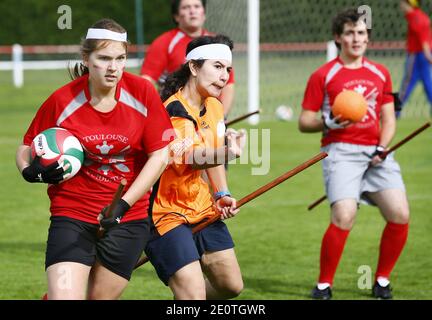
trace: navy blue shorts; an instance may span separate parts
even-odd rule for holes
[[[217,221],[199,232],[193,235],[191,226],[183,224],[171,230],[162,236],[157,236],[148,242],[145,251],[147,256],[154,267],[160,279],[167,285],[170,277],[183,267],[195,261],[200,259],[204,252],[214,252],[229,249],[234,247],[234,243],[225,223],[221,221]]]
[[[54,264],[61,262],[76,262],[89,266],[93,266],[96,259],[105,267],[114,273],[130,281],[133,270],[138,260],[142,253],[150,235],[149,220],[138,220],[122,223],[105,232],[103,238],[97,239],[98,224],[91,224],[79,220],[61,216],[52,216],[48,236],[45,263],[45,269]]]

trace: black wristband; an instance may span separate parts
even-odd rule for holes
[[[108,207],[106,207],[102,210],[101,214],[104,216],[100,222],[99,222],[103,229],[107,230],[119,224],[120,224],[121,220],[126,213],[130,208],[130,206],[125,200],[121,199],[120,199],[116,206],[113,208],[112,215],[109,217],[105,217],[105,214]]]
[[[25,180],[32,183],[36,182],[43,183],[57,184],[61,182],[64,178],[64,171],[63,167],[59,165],[58,160],[50,164],[45,166],[40,163],[40,157],[36,156],[32,161],[29,166],[23,169],[21,173]]]
[[[110,216],[106,216],[106,213],[110,206],[106,206],[102,211],[103,219],[115,219],[119,218],[121,219],[130,208],[130,206],[125,200],[121,199],[118,202],[112,210]]]
[[[21,173],[24,179],[28,182],[32,183],[39,182],[43,182],[42,174],[40,173],[35,173],[33,172],[31,167],[29,166],[27,166],[27,167],[23,169]]]
[[[383,155],[385,151],[385,147],[381,145],[377,145],[375,150],[373,154],[372,153],[372,157],[377,156],[378,156],[383,159],[384,159],[386,158],[381,156]]]
[[[376,152],[377,154],[381,154],[385,151],[385,147],[381,145],[377,145],[376,148]]]
[[[123,216],[130,208],[130,206],[125,200],[121,199],[120,199],[118,203],[118,205],[121,209],[117,211],[121,214],[119,215]]]

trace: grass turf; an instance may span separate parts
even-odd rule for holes
[[[323,193],[320,165],[315,165],[245,206],[239,216],[227,222],[236,244],[236,251],[244,277],[245,288],[239,299],[307,299],[317,277],[321,238],[329,223],[329,211],[327,202],[308,213],[306,206],[320,197]],[[0,177],[1,181],[0,210],[2,217],[0,230],[0,299],[39,299],[46,290],[46,283],[44,271],[44,255],[49,219],[49,203],[44,185],[26,183],[19,175],[14,163],[14,155],[24,133],[38,107],[52,91],[67,82],[66,72],[55,71],[37,72],[26,72],[26,85],[21,89],[14,89],[6,72],[0,75],[0,139]],[[432,218],[429,212],[432,202],[430,194],[432,187],[432,153],[431,144],[432,130],[429,129],[401,148],[396,157],[402,168],[411,208],[411,220],[408,242],[391,277],[395,299],[430,299],[432,295],[430,280],[432,276],[432,261],[429,256],[432,251]],[[228,173],[230,189],[236,197],[240,198],[311,157],[319,152],[319,135],[298,133],[296,122],[269,122],[261,122],[257,130],[270,129],[271,137],[270,172],[265,176],[251,176],[251,168],[257,166],[244,164],[231,165]],[[358,271],[360,266],[369,266],[374,272],[377,261],[379,241],[384,223],[376,208],[361,206],[355,226],[349,237],[334,283],[334,299],[370,299],[370,290],[360,290],[357,284],[361,275]],[[147,264],[136,271],[122,299],[172,299],[172,293],[158,279],[151,265]],[[395,143],[425,122],[422,118],[400,119]]]

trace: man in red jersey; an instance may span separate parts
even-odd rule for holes
[[[431,44],[431,37],[430,20],[427,14],[420,9],[420,0],[400,0],[400,7],[405,16],[408,24],[407,33],[407,42],[406,46],[407,54],[404,73],[399,95],[401,102],[401,107],[403,107],[419,80],[422,81],[426,95],[431,107],[430,112],[432,112],[432,74],[431,65],[432,61]],[[400,112],[396,113],[399,117]]]
[[[360,201],[377,206],[387,223],[382,234],[378,264],[372,293],[375,298],[392,299],[389,276],[406,242],[408,230],[409,210],[405,189],[399,166],[390,153],[384,161],[379,156],[389,145],[395,133],[396,126],[390,74],[384,66],[371,61],[364,57],[369,39],[367,27],[356,9],[348,9],[334,17],[332,31],[340,53],[338,57],[317,69],[310,77],[305,91],[301,114],[299,118],[299,129],[303,132],[323,132],[321,143],[322,150],[330,154],[323,162],[323,173],[327,196],[331,206],[331,222],[322,240],[320,262],[320,273],[317,285],[312,292],[312,297],[316,299],[330,299],[332,295],[331,290],[335,273],[349,233],[353,226]],[[342,120],[332,115],[332,105],[337,95],[343,90],[353,90],[363,95],[368,103],[368,111],[362,120],[357,123]],[[316,117],[320,111],[323,117]]]
[[[210,35],[210,32],[203,28],[206,17],[205,14],[205,0],[173,0],[171,4],[171,10],[173,19],[177,27],[164,33],[154,40],[149,49],[145,57],[141,70],[141,75],[156,85],[157,83],[163,86],[166,76],[180,68],[185,63],[186,49],[187,45],[195,38],[205,35]],[[234,95],[234,73],[231,71],[228,83],[223,90],[219,99],[222,103],[224,107],[224,116],[227,117],[232,106]]]

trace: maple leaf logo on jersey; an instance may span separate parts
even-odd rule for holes
[[[355,87],[354,90],[355,91],[360,94],[363,95],[364,95],[364,94],[367,89],[367,87],[359,85]]]

